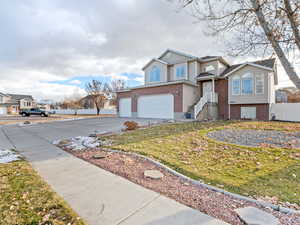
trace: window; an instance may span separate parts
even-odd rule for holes
[[[256,107],[241,107],[241,119],[256,119]]]
[[[261,73],[260,75],[256,75],[256,94],[264,94],[264,77]]]
[[[156,66],[155,66],[151,69],[150,74],[150,82],[156,82],[160,81],[160,68],[159,68]]]
[[[216,68],[212,65],[209,65],[205,67],[205,72],[214,71],[215,69]]]
[[[246,95],[250,95],[253,94],[253,77],[251,73],[247,73],[243,75],[242,76],[242,94]]]
[[[176,68],[176,78],[184,78],[186,74],[186,67],[184,66],[179,66],[177,67]]]
[[[239,76],[235,76],[234,78],[233,76],[232,83],[232,95],[240,95],[240,78]]]

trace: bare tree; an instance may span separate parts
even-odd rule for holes
[[[110,84],[110,88],[111,98],[113,105],[116,105],[117,96],[117,92],[119,91],[127,88],[126,83],[124,80],[119,79],[117,80],[112,80]]]
[[[101,108],[103,108],[106,101],[107,101],[110,91],[109,85],[106,83],[102,83],[101,81],[95,80],[90,81],[92,82],[87,83],[85,89],[87,93],[92,99],[92,100],[94,103],[97,110],[97,115],[101,114],[100,113]]]
[[[59,106],[63,109],[72,109],[74,110],[74,114],[77,115],[77,111],[81,108],[82,108],[82,105],[80,101],[80,96],[79,96],[75,94],[72,94],[74,95],[67,98],[65,98],[60,104],[59,102]]]
[[[270,55],[275,53],[290,79],[299,90],[300,88],[300,79],[296,72],[292,62],[292,56],[299,54],[300,48],[300,35],[299,31],[300,19],[300,0],[178,0],[182,7],[190,7],[194,16],[201,21],[206,21],[208,25],[208,34],[213,35],[225,35],[227,39],[229,36],[231,41],[229,47],[229,51],[234,55],[245,55],[251,53],[266,54]]]

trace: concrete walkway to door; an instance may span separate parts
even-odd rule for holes
[[[90,225],[225,225],[226,223],[199,212],[154,192],[104,170],[77,158],[65,152],[50,143],[56,139],[88,134],[95,130],[101,131],[115,131],[120,129],[125,119],[113,118],[106,118],[104,119],[89,119],[78,121],[57,122],[20,127],[21,126],[6,126],[0,127],[0,148],[15,148],[31,163],[34,168],[41,176],[59,195],[63,197],[76,212]],[[139,123],[146,124],[150,120],[138,120]]]

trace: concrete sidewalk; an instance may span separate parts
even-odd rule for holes
[[[221,225],[227,224],[216,219],[185,206],[150,190],[146,189],[127,180],[97,167],[73,156],[52,145],[48,140],[41,135],[30,131],[30,127],[25,129],[15,126],[10,127],[0,127],[0,148],[9,148],[15,146],[20,153],[31,163],[34,168],[57,193],[64,198],[77,213],[91,225],[197,225]]]

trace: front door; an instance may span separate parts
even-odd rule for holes
[[[212,92],[212,81],[207,81],[209,82],[203,82],[203,87],[202,85],[203,89],[203,96],[207,95]]]

